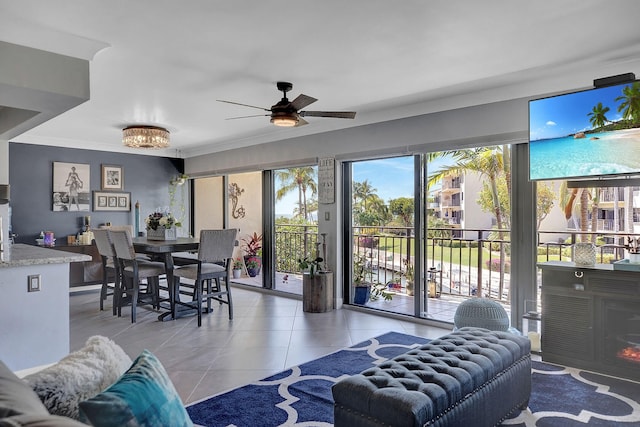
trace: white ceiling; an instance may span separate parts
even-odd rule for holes
[[[171,150],[141,153],[187,157],[287,138],[465,106],[589,87],[594,78],[629,72],[640,74],[640,1],[636,0],[321,0],[236,0],[230,1],[208,0],[0,0],[0,40],[90,60],[91,100],[12,139],[19,142],[126,152],[121,143],[121,128],[133,124],[159,125],[171,131]],[[301,93],[320,99],[306,109],[358,111],[355,120],[308,117],[309,125],[288,129],[271,126],[268,116],[226,121],[229,117],[259,114],[259,110],[216,102],[219,98],[268,108],[281,98],[275,81],[291,81],[294,85],[289,100]]]

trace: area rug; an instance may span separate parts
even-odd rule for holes
[[[355,374],[425,343],[428,339],[394,332],[390,332],[250,384],[197,402],[186,408],[194,423],[207,427],[224,426],[333,426],[333,404],[331,386],[342,378]],[[523,427],[632,426],[640,427],[640,384],[575,369],[562,367],[541,362],[533,362],[532,394],[528,409],[505,421],[503,425]]]

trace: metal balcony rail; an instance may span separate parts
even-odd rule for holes
[[[414,280],[416,284],[425,283],[425,291],[432,296],[449,295],[463,297],[482,295],[509,305],[510,273],[510,230],[431,228],[428,233],[424,264],[424,280]],[[408,292],[406,275],[407,265],[414,267],[415,241],[412,228],[366,226],[353,228],[353,251],[366,259],[366,279],[371,282],[387,284],[393,292],[404,293]],[[572,244],[581,241],[595,241],[597,249],[597,263],[610,263],[624,258],[624,237],[628,233],[585,233],[574,231],[548,231],[540,230],[538,234],[537,262],[557,260],[572,261]],[[302,256],[315,257],[318,253],[317,225],[276,225],[276,250],[277,272],[300,274],[297,261]]]

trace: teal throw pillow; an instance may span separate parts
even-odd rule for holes
[[[130,369],[122,375],[119,380],[97,396],[80,403],[80,415],[82,420],[96,427],[178,426],[191,427],[193,424],[181,400],[161,363],[150,351],[144,350],[133,363]]]

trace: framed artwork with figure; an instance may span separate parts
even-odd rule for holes
[[[52,211],[90,211],[91,205],[90,178],[90,165],[88,164],[57,162],[53,163]]]
[[[123,173],[123,168],[120,166],[113,165],[109,165],[101,164],[101,190],[124,190]]]

